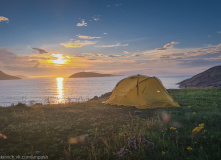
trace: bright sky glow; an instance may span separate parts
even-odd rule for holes
[[[53,60],[52,59],[53,63],[60,65],[65,64],[65,62],[70,58],[67,56],[65,57],[61,54],[53,54],[51,55],[57,59]]]
[[[141,74],[149,76],[168,75],[192,75],[216,65],[220,65],[221,59],[221,0],[205,0],[201,1],[197,0],[172,0],[168,1],[162,0],[149,1],[145,0],[116,0],[112,1],[108,0],[84,0],[80,1],[66,0],[38,0],[30,2],[29,0],[2,0],[0,7],[0,70],[13,75],[40,76],[49,76],[62,75],[69,76],[76,72],[87,71],[124,75]]]

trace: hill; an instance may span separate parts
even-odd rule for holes
[[[116,76],[118,75],[107,74],[103,74],[92,72],[80,72],[76,73],[70,76],[69,78],[80,78],[95,77],[105,77]]]
[[[21,79],[21,78],[14,76],[8,75],[1,71],[0,72],[0,80],[10,80],[17,79]]]
[[[216,66],[209,69],[203,72],[196,75],[191,78],[184,80],[178,83],[180,88],[191,87],[221,87],[221,64],[220,66]]]

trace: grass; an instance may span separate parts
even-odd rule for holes
[[[120,107],[102,104],[105,99],[101,99],[80,103],[38,106],[28,106],[21,104],[10,107],[0,107],[0,156],[18,155],[23,156],[29,156],[33,155],[40,156],[48,156],[48,159],[57,160],[82,160],[86,159],[97,160],[104,160],[121,159],[130,160],[137,159],[141,160],[150,159],[187,159],[202,160],[221,159],[221,89],[211,88],[209,89],[191,89],[169,90],[171,96],[182,106],[177,108],[167,108],[142,110],[141,114],[137,115],[134,113],[137,109],[133,107]],[[196,132],[192,132],[195,128]]]

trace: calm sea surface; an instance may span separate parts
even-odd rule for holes
[[[75,102],[84,101],[95,96],[100,96],[105,93],[112,91],[117,83],[117,82],[126,77],[120,76],[115,77],[107,77],[85,78],[40,78],[32,79],[10,80],[0,80],[0,106],[9,106],[13,103],[16,104],[19,102],[25,103],[29,105],[36,103],[41,103],[45,104],[49,102],[52,103],[61,103],[73,101]],[[174,77],[159,77],[163,84],[168,90],[172,88],[177,89],[178,87],[177,83],[189,77],[185,76],[178,76]]]

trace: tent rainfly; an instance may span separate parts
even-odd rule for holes
[[[119,82],[114,89],[109,99],[105,102],[106,104],[122,106],[134,106],[139,109],[147,109],[160,108],[175,107],[179,107],[179,104],[173,100],[173,99],[169,94],[159,79],[155,77],[150,77],[138,75],[136,75],[124,79]]]

